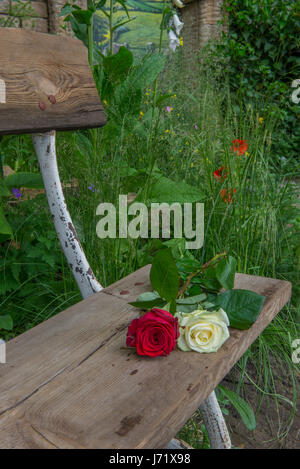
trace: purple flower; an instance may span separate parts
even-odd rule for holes
[[[198,127],[196,123],[194,127],[196,131],[197,129],[198,131]]]
[[[16,198],[18,199],[24,195],[19,191],[20,190],[16,188],[12,188],[12,193],[15,197]]]
[[[97,190],[97,189],[94,184],[90,184],[92,185],[88,186],[88,189],[93,192],[96,192]]]
[[[172,109],[171,108],[170,106],[166,106],[166,110],[169,114],[170,113]]]

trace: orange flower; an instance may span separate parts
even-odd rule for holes
[[[225,203],[230,203],[230,205],[233,201],[233,194],[237,192],[237,190],[235,189],[231,190],[233,189],[226,190],[228,189],[222,189],[220,192],[221,196]]]
[[[238,152],[239,156],[244,155],[246,152],[248,148],[248,144],[246,140],[244,140],[236,139],[232,141],[231,151]]]

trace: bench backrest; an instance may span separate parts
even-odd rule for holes
[[[99,127],[105,124],[105,116],[88,62],[87,48],[78,39],[62,36],[58,36],[12,28],[0,28],[0,134],[12,134],[42,132],[52,130],[66,130]]]

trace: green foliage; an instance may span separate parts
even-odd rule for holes
[[[218,389],[229,401],[240,415],[244,423],[248,430],[253,431],[256,427],[256,421],[254,413],[250,405],[235,392],[219,384]]]
[[[223,43],[217,46],[217,55],[225,57],[226,73],[232,88],[246,105],[260,100],[263,104],[260,116],[265,118],[269,114],[277,124],[277,130],[273,136],[273,150],[277,157],[277,165],[284,165],[289,160],[289,166],[292,170],[299,169],[297,162],[300,139],[299,123],[300,107],[292,102],[291,97],[293,89],[291,87],[293,80],[300,78],[300,15],[299,2],[295,0],[226,0],[224,8],[227,12],[229,33],[223,35]]]
[[[231,327],[242,329],[247,329],[253,325],[261,312],[265,299],[266,298],[252,291],[234,289],[236,290],[229,290],[223,293],[219,294],[215,301],[216,305],[221,307],[227,314],[229,318]]]
[[[179,277],[175,261],[171,253],[170,249],[166,249],[158,252],[153,261],[150,274],[150,279],[153,289],[162,297],[168,302],[176,300],[178,292],[179,284]]]
[[[3,329],[9,331],[13,329],[13,321],[11,317],[12,316],[6,315],[0,315],[0,330]]]
[[[21,172],[17,172],[19,173],[12,174],[8,176],[5,178],[5,182],[3,181],[4,184],[9,188],[14,188],[12,187],[19,188],[23,187],[30,188],[40,189],[44,188],[43,180],[41,174],[37,173]],[[9,195],[11,195],[10,193],[9,191]]]

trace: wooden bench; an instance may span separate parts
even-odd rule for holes
[[[250,289],[267,297],[263,311],[253,326],[247,331],[232,330],[230,338],[217,353],[208,354],[184,353],[176,350],[167,357],[151,359],[137,356],[134,350],[124,348],[127,325],[137,314],[137,310],[128,304],[144,291],[149,291],[149,267],[145,267],[104,290],[95,277],[84,254],[66,205],[58,173],[55,146],[55,131],[104,126],[105,118],[88,64],[87,51],[78,40],[18,30],[0,28],[0,134],[34,132],[33,139],[54,223],[61,245],[84,300],[63,312],[7,343],[7,364],[0,364],[0,448],[170,448],[179,447],[171,439],[199,406],[207,427],[213,448],[230,448],[230,438],[213,390],[239,358],[290,298],[291,288],[290,282],[238,274],[236,278],[236,287]]]
[[[250,289],[267,297],[263,310],[257,321],[249,330],[243,331],[232,329],[230,338],[217,353],[208,354],[186,353],[175,351],[165,358],[158,357],[154,359],[140,357],[132,350],[125,348],[126,330],[130,321],[137,316],[137,310],[128,304],[141,293],[150,289],[149,276],[149,265],[21,335],[7,344],[7,365],[0,365],[0,448],[164,448],[186,421],[208,396],[252,343],[289,299],[291,290],[289,282],[239,274],[236,278],[236,287]]]

